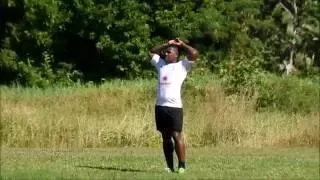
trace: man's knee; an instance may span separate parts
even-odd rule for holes
[[[171,133],[171,135],[175,141],[183,141],[182,135],[181,132],[180,132],[175,131]]]

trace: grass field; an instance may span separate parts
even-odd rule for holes
[[[11,149],[3,148],[1,154],[1,179],[300,179],[319,179],[319,150],[316,148],[266,148],[262,149],[256,148],[219,147],[211,148],[188,148],[187,171],[185,174],[169,173],[164,172],[164,159],[160,148],[131,148],[85,149],[60,150],[46,149]]]

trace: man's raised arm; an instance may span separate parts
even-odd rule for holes
[[[177,42],[175,44],[181,47],[182,48],[184,48],[187,52],[187,56],[188,60],[192,61],[196,61],[197,57],[198,59],[199,53],[195,48],[194,48],[186,44],[186,43],[179,39],[174,40]]]
[[[154,47],[150,49],[149,53],[152,57],[155,53],[156,54],[160,55],[161,51],[168,46],[168,43],[165,43],[160,45],[154,46]]]

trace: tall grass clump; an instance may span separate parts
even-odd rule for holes
[[[156,80],[141,80],[135,81],[113,80],[98,86],[92,85],[77,85],[73,87],[53,87],[45,89],[13,87],[1,87],[1,145],[9,147],[92,148],[98,148],[114,146],[158,146],[161,142],[160,134],[155,130],[154,115],[154,106],[156,91]],[[286,111],[274,110],[256,111],[258,100],[260,96],[258,92],[249,97],[244,94],[227,95],[217,79],[211,76],[204,77],[190,77],[184,85],[183,95],[184,105],[184,135],[189,146],[233,145],[240,146],[319,146],[319,110],[311,113],[290,113]]]
[[[148,145],[156,141],[156,136],[153,131],[153,129],[151,113],[153,109],[153,104],[151,96],[154,96],[153,88],[149,86],[152,83],[138,84],[142,82],[133,83],[128,81],[124,82],[119,80],[97,87],[93,85],[84,87],[74,87],[62,89],[51,88],[44,90],[33,88],[1,88],[1,122],[2,144],[11,147],[103,147],[111,145]]]
[[[320,130],[319,121],[320,112],[314,112],[309,114],[297,113],[290,113],[282,111],[264,111],[262,112],[256,111],[256,103],[258,94],[250,98],[244,95],[240,95],[226,96],[222,88],[217,85],[207,87],[205,91],[205,97],[200,101],[196,99],[191,99],[186,103],[188,110],[186,114],[186,138],[189,144],[196,146],[219,145],[230,145],[255,147],[270,146],[283,146],[287,147],[294,146],[319,146],[319,134]]]

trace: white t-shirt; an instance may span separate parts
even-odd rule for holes
[[[187,59],[181,60],[175,63],[168,63],[157,54],[154,54],[151,60],[152,66],[153,64],[156,68],[158,72],[157,98],[156,105],[163,106],[182,108],[181,91],[181,87],[186,77],[188,72],[191,68],[192,62]]]

